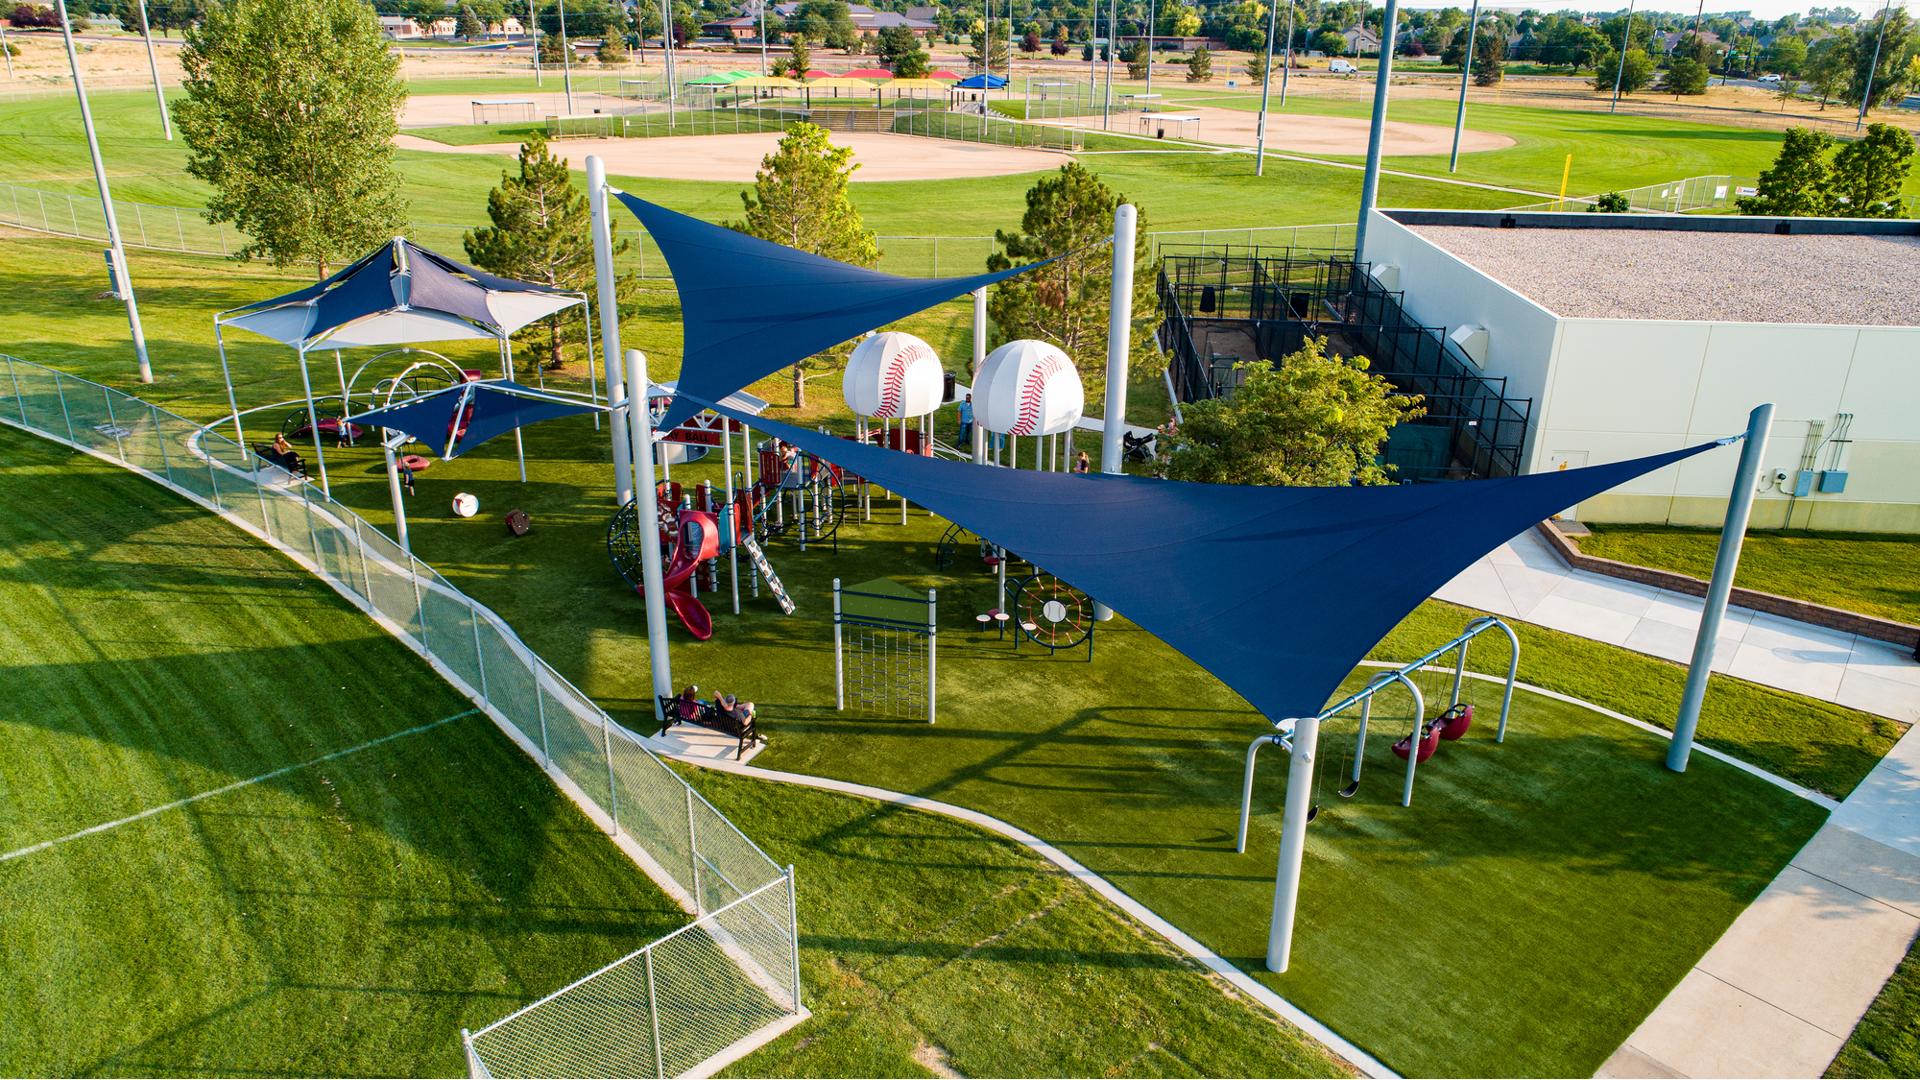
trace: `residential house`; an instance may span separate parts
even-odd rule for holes
[[[1380,52],[1381,42],[1379,35],[1369,28],[1362,26],[1351,26],[1340,33],[1345,42],[1344,49],[1348,55],[1376,55]]]

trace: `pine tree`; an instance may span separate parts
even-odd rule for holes
[[[985,29],[975,31],[972,36],[970,49],[965,55],[972,70],[996,73],[1002,73],[1008,70],[1009,48],[1008,29],[1004,20],[995,22],[991,28],[991,40],[989,40]]]
[[[833,145],[825,129],[804,121],[791,126],[773,153],[763,158],[752,192],[741,192],[746,218],[729,226],[765,240],[861,266],[873,266],[880,257],[873,230],[868,229],[848,196],[848,180],[857,167],[851,149]],[[813,358],[796,363],[792,371],[794,408],[804,407],[804,371],[814,366]]]
[[[1507,45],[1506,38],[1497,22],[1488,22],[1476,36],[1474,41],[1473,82],[1480,86],[1493,86],[1503,82]]]
[[[229,222],[249,238],[238,258],[268,257],[276,266],[308,263],[323,278],[339,260],[355,258],[403,230],[406,217],[392,146],[406,92],[374,11],[364,0],[234,0],[208,7],[203,21],[187,30],[181,58],[186,96],[172,110],[189,152],[187,172],[213,185],[205,216],[211,222]]]
[[[1189,56],[1187,62],[1188,72],[1185,79],[1190,82],[1201,82],[1210,81],[1213,76],[1211,52],[1206,46],[1199,46]]]
[[[552,153],[543,134],[536,132],[520,148],[518,174],[503,173],[501,183],[489,193],[487,211],[491,225],[466,233],[462,241],[469,260],[478,267],[503,276],[568,289],[591,290],[594,276],[589,203],[584,193],[572,186],[568,162]],[[561,366],[563,345],[585,341],[585,321],[570,313],[550,317],[520,332],[522,337],[545,347],[548,370]],[[629,275],[617,287],[617,293],[631,293],[633,284]],[[625,251],[629,242],[614,237],[615,254]]]
[[[1268,61],[1265,52],[1261,51],[1251,55],[1245,64],[1245,70],[1248,77],[1255,84],[1263,83],[1269,78]]]
[[[471,6],[463,5],[459,10],[456,21],[456,34],[469,41],[486,38],[486,25],[480,19]]]
[[[1099,400],[1103,393],[1113,252],[1110,245],[1099,242],[1110,235],[1114,208],[1126,199],[1103,184],[1095,174],[1076,162],[1037,182],[1026,194],[1026,209],[1018,232],[996,231],[1001,250],[987,260],[990,271],[1060,255],[1052,265],[1002,282],[989,292],[988,314],[1005,339],[1030,338],[1050,342],[1065,351],[1080,369],[1089,401]],[[1136,235],[1134,321],[1129,347],[1134,372],[1153,376],[1166,362],[1151,344],[1155,305],[1154,294],[1155,269],[1150,257],[1143,211]]]

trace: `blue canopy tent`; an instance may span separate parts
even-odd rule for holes
[[[232,325],[293,347],[297,354],[323,490],[330,491],[306,355],[316,348],[334,349],[344,416],[350,409],[349,388],[339,351],[347,348],[467,340],[493,340],[499,343],[503,376],[512,378],[510,335],[537,320],[587,301],[582,293],[500,277],[453,260],[398,237],[323,280],[289,293],[224,311],[215,317],[216,339],[239,443],[246,446],[224,349],[223,330]]]
[[[683,215],[623,192],[615,193],[657,242],[669,266],[682,308],[683,358],[678,384],[685,392],[660,421],[660,431],[671,430],[706,407],[698,402],[719,400],[784,367],[895,320],[1043,265],[1038,262],[968,277],[927,279],[902,277],[807,253]]]
[[[985,73],[974,75],[955,83],[953,89],[960,90],[994,90],[1006,88],[1008,81],[1006,77]]]
[[[1211,485],[1120,475],[1077,475],[1012,470],[898,453],[758,417],[760,429],[912,500],[1019,555],[1114,608],[1210,672],[1271,720],[1316,714],[1369,650],[1422,601],[1478,559],[1543,518],[1617,485],[1732,441],[1720,441],[1597,467],[1495,479],[1405,486],[1315,488]]]
[[[597,401],[586,401],[520,385],[508,380],[463,383],[374,410],[352,415],[348,420],[355,425],[382,428],[428,445],[442,459],[454,459],[491,439],[533,423],[573,415],[606,411]],[[410,550],[399,476],[394,451],[405,439],[383,438],[382,443],[386,459],[398,541],[403,550]]]

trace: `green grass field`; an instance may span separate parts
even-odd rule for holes
[[[1837,1078],[1894,1078],[1920,1075],[1920,942],[1916,942],[1827,1069],[1825,1076]]]
[[[1920,622],[1920,536],[1862,533],[1751,531],[1744,542],[1736,585],[1907,623]],[[1679,572],[1705,580],[1711,576],[1719,530],[1650,525],[1603,524],[1591,525],[1592,535],[1578,540],[1584,554]]]
[[[5,427],[0,431],[0,591],[0,793],[0,898],[8,913],[0,970],[36,973],[1,990],[0,1070],[10,1075],[464,1075],[458,1030],[478,1027],[687,921],[494,727],[411,653],[279,555],[143,479]],[[781,861],[798,864],[803,973],[814,1019],[735,1067],[734,1075],[929,1075],[927,1061],[950,1062],[971,1075],[1341,1075],[1338,1063],[1032,855],[965,825],[828,794],[701,774],[692,779]],[[36,852],[11,852],[381,738],[365,748]]]

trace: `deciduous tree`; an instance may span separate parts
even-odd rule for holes
[[[1474,42],[1475,51],[1473,80],[1476,85],[1491,86],[1500,84],[1504,77],[1504,66],[1507,48],[1505,38],[1496,24],[1490,24],[1482,27]]]
[[[1889,124],[1869,124],[1865,138],[1842,145],[1833,158],[1831,189],[1836,198],[1835,214],[1848,217],[1903,217],[1898,197],[1907,179],[1915,152],[1915,139],[1906,130]]]
[[[1829,135],[1806,128],[1792,127],[1786,131],[1782,147],[1773,165],[1761,173],[1756,186],[1756,195],[1737,199],[1741,214],[1784,216],[1824,216],[1834,212],[1833,174],[1825,155],[1833,140]]]
[[[1185,405],[1182,419],[1157,441],[1165,474],[1174,479],[1211,483],[1301,486],[1385,485],[1392,482],[1391,469],[1377,461],[1391,431],[1400,422],[1417,418],[1425,412],[1419,396],[1398,396],[1386,378],[1369,373],[1365,357],[1345,358],[1327,355],[1327,338],[1308,339],[1299,350],[1276,363],[1264,359],[1234,364],[1243,381],[1231,395]]]
[[[405,90],[373,9],[362,0],[233,0],[208,8],[204,21],[188,30],[181,58],[186,96],[173,109],[189,152],[187,170],[215,189],[206,211],[208,221],[231,223],[249,239],[237,254],[242,258],[266,257],[276,265],[309,264],[323,277],[338,260],[355,257],[403,230],[406,218],[392,146]]]

